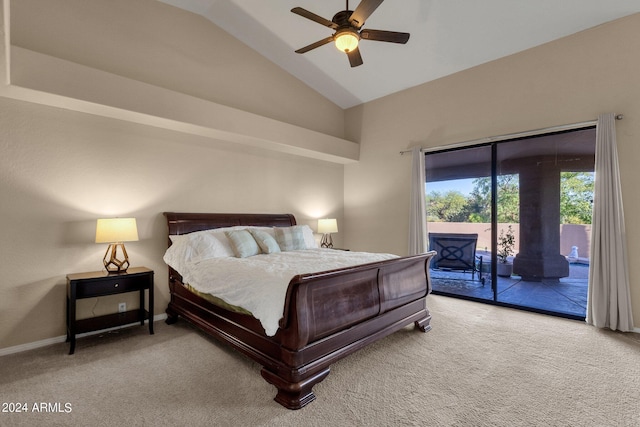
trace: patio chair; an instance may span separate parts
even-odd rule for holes
[[[478,279],[484,287],[485,281],[482,272],[483,256],[476,256],[476,249],[478,234],[444,233],[428,233],[430,250],[434,250],[438,253],[432,259],[430,268],[436,270],[449,270],[467,272],[471,272],[471,279],[475,280],[475,274],[478,273]]]

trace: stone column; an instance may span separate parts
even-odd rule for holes
[[[558,281],[558,278],[569,276],[569,263],[560,251],[560,168],[556,166],[547,158],[533,159],[528,157],[519,168],[520,220],[519,252],[514,259],[514,274],[520,275],[525,281]]]

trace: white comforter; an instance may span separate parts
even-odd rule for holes
[[[184,282],[189,284],[198,291],[212,294],[230,304],[241,307],[249,311],[260,321],[268,336],[274,336],[278,328],[278,321],[282,318],[287,287],[294,275],[318,272],[395,258],[397,255],[346,251],[327,249],[309,249],[268,254],[263,254],[245,258],[226,257],[209,259],[197,262],[187,263],[185,272],[181,272]]]

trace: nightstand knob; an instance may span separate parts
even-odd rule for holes
[[[118,286],[119,288],[119,284],[117,283],[113,286],[117,288]]]

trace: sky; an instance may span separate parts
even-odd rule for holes
[[[464,195],[469,195],[473,189],[473,178],[468,179],[464,179],[444,181],[434,182],[429,182],[425,184],[426,189],[426,193],[431,193],[429,192],[436,191],[442,193],[453,190],[458,191]]]

